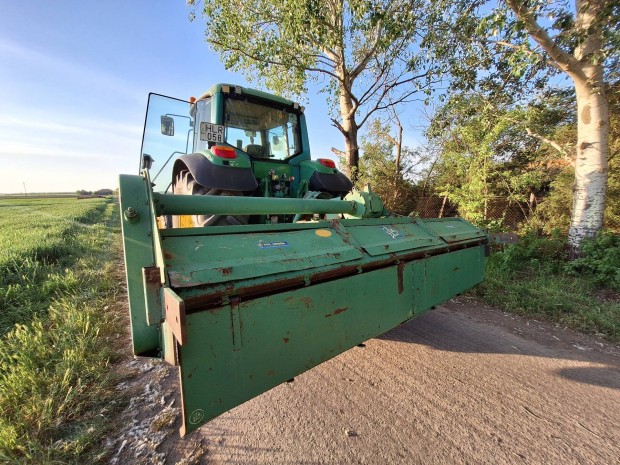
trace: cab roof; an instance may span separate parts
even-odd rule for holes
[[[256,97],[261,99],[279,103],[288,106],[300,106],[296,102],[276,95],[250,88],[234,84],[218,83],[210,87],[199,99],[200,100],[212,96],[217,93],[238,93],[245,95]]]

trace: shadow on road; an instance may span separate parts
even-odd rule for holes
[[[410,321],[378,337],[378,339],[425,345],[441,351],[465,353],[506,354],[541,357],[590,363],[598,365],[562,369],[557,371],[557,375],[573,381],[616,389],[620,389],[620,350],[618,346],[548,324],[504,313],[496,309],[484,307],[476,304],[466,304],[452,303],[440,307]]]

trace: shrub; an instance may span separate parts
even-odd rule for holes
[[[566,238],[560,232],[556,230],[550,236],[544,237],[540,237],[532,233],[526,235],[519,239],[518,243],[506,246],[503,250],[493,255],[492,259],[495,265],[508,270],[517,270],[525,268],[547,269],[551,272],[556,272],[561,269],[563,263],[568,257]]]
[[[620,292],[620,235],[607,232],[603,232],[593,239],[583,241],[581,251],[582,253],[581,257],[566,264],[564,270],[573,276],[588,275],[598,284],[602,286],[606,286]]]

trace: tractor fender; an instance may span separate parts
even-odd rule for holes
[[[342,195],[344,195],[352,189],[353,185],[346,175],[340,172],[330,173],[322,173],[316,170],[309,179],[309,187],[311,191],[325,191]]]
[[[210,188],[235,191],[253,191],[258,188],[258,184],[251,168],[242,168],[217,165],[213,163],[206,157],[198,152],[193,154],[183,155],[176,160],[173,168],[172,179],[174,180],[181,171],[188,170],[196,181],[200,185]]]

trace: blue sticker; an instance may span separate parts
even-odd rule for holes
[[[383,225],[382,230],[393,239],[398,239],[404,237],[404,235],[398,230],[394,228],[388,226],[384,226]]]
[[[280,248],[289,246],[288,242],[284,241],[264,242],[261,240],[259,240],[258,245],[258,247],[262,249],[271,248]]]

